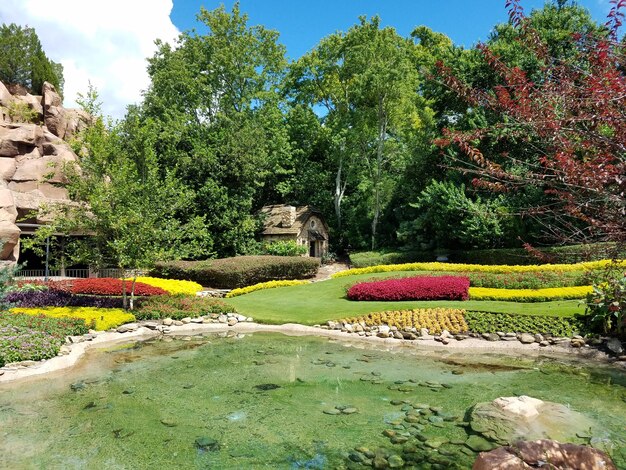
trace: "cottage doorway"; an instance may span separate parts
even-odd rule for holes
[[[309,256],[311,257],[315,257],[317,256],[316,247],[317,242],[315,241],[310,241],[310,247]]]

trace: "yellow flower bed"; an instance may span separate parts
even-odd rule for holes
[[[428,328],[430,334],[439,334],[445,329],[451,333],[456,334],[468,331],[468,327],[464,319],[465,310],[461,309],[439,308],[433,309],[420,309],[393,311],[387,311],[349,318],[341,320],[350,323],[358,323],[363,322],[368,326],[377,326],[385,324],[391,327],[394,326],[401,330],[405,328]]]
[[[592,286],[578,286],[574,287],[545,288],[541,289],[503,289],[493,288],[469,287],[469,294],[470,300],[497,300],[526,302],[577,299],[585,298],[593,290]]]
[[[372,266],[363,268],[356,268],[336,273],[331,276],[335,278],[354,275],[398,271],[433,271],[466,272],[509,273],[532,272],[566,272],[595,270],[602,269],[613,262],[610,260],[600,260],[602,261],[583,262],[575,264],[555,264],[533,265],[493,265],[461,264],[434,262],[385,265]],[[619,266],[626,267],[626,260],[617,262]]]
[[[194,295],[203,289],[201,285],[195,282],[190,281],[166,279],[151,277],[137,277],[136,281],[155,287],[161,288],[162,289],[173,295],[183,294]],[[133,280],[129,278],[127,280]]]
[[[245,287],[241,288],[237,288],[232,290],[226,294],[227,298],[235,297],[259,290],[269,289],[273,288],[299,285],[308,284],[310,281],[300,280],[280,280],[278,281],[271,281],[260,283]]]
[[[11,313],[19,313],[31,315],[38,315],[42,314],[48,317],[59,318],[74,318],[83,319],[88,326],[101,331],[116,327],[123,324],[135,321],[135,316],[122,309],[113,309],[89,307],[48,307],[26,308],[17,307],[10,309]]]

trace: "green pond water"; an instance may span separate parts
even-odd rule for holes
[[[477,355],[446,351],[387,350],[364,344],[338,342],[316,337],[295,337],[278,334],[259,333],[226,337],[213,334],[187,340],[171,339],[140,343],[113,350],[92,352],[72,371],[26,382],[0,385],[0,469],[153,469],[366,468],[354,460],[396,455],[415,468],[470,468],[476,454],[463,444],[470,434],[461,423],[472,405],[502,396],[526,395],[567,405],[597,422],[601,431],[580,438],[581,443],[592,439],[611,451],[619,468],[626,468],[626,374],[602,365],[565,362],[561,359]],[[406,414],[419,402],[423,416],[408,422]],[[395,434],[395,444],[386,434]]]

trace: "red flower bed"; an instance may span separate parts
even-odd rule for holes
[[[122,280],[114,278],[85,278],[83,279],[78,279],[59,281],[50,281],[48,285],[50,289],[79,294],[118,296],[122,296]],[[160,288],[147,285],[136,281],[135,288],[135,296],[168,295],[168,292]],[[131,281],[126,281],[126,288],[127,294],[130,294],[131,286]]]
[[[380,281],[360,283],[353,286],[348,290],[347,295],[350,300],[381,301],[424,300],[467,300],[470,281],[468,277],[450,276],[429,277],[424,276],[396,279],[391,279]]]

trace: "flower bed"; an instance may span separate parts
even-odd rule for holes
[[[568,318],[528,315],[516,315],[501,313],[494,313],[470,311],[465,313],[464,317],[470,331],[478,333],[514,332],[518,333],[545,334],[561,337],[571,336],[576,333],[581,331],[582,327],[581,322],[574,318]]]
[[[153,277],[141,276],[143,277],[137,277],[136,281],[139,283],[162,289],[170,294],[175,295],[183,294],[190,295],[194,295],[198,292],[202,291],[202,286],[196,282],[190,281],[169,279],[165,279]],[[127,279],[128,282],[133,279]]]
[[[390,327],[396,327],[401,330],[409,328],[414,328],[418,330],[422,328],[427,328],[430,334],[440,334],[444,329],[453,334],[463,333],[468,331],[468,327],[465,321],[464,316],[465,311],[461,309],[453,309],[437,308],[435,309],[417,309],[411,310],[389,311],[374,313],[368,315],[349,318],[340,321],[353,324],[362,322],[368,326],[375,326],[386,325]]]
[[[108,296],[123,296],[123,280],[114,278],[85,278],[83,279],[78,279],[59,281],[49,281],[47,284],[50,289],[59,291],[70,292],[74,294],[103,295]],[[137,282],[135,285],[135,296],[144,296],[163,295],[168,293],[164,289]],[[131,287],[131,282],[126,280],[126,292],[130,295]]]
[[[535,289],[497,289],[477,287],[469,287],[469,296],[471,300],[496,300],[526,302],[538,302],[558,300],[577,299],[583,299],[594,290],[591,286],[580,286],[576,287],[568,287]]]
[[[229,298],[247,294],[254,291],[274,288],[308,284],[310,281],[300,280],[284,280],[282,281],[271,281],[260,283],[245,287],[241,288],[234,289],[227,293],[226,297]]]
[[[364,268],[359,268],[341,271],[332,275],[333,278],[348,276],[352,275],[396,271],[438,271],[471,272],[508,273],[533,272],[563,272],[584,271],[601,270],[613,262],[610,260],[602,260],[600,261],[585,262],[574,264],[557,264],[535,265],[487,265],[465,264],[443,263],[436,262],[428,263],[412,263],[372,266]],[[620,265],[626,267],[626,261],[620,261]]]
[[[0,312],[0,367],[8,363],[29,360],[37,361],[54,357],[58,354],[60,348],[65,342],[66,335],[79,335],[87,333],[88,329],[83,320],[65,318],[61,319],[38,316],[24,315]]]
[[[86,325],[97,330],[105,330],[116,327],[123,324],[135,321],[135,316],[121,309],[111,309],[87,307],[50,307],[28,308],[17,307],[11,309],[11,313],[17,313],[31,315],[43,315],[50,318],[77,319],[83,320]]]
[[[372,282],[358,283],[348,289],[347,296],[350,300],[367,301],[389,301],[412,300],[468,300],[469,278],[465,277],[449,276],[430,277],[426,276],[413,277],[387,280]]]
[[[109,308],[122,308],[122,299],[118,297],[75,295],[64,291],[48,290],[42,291],[24,291],[12,292],[6,295],[4,300],[18,307],[86,307]]]
[[[148,319],[157,319],[170,318],[177,320],[187,317],[195,318],[210,314],[219,314],[234,313],[234,308],[222,301],[215,299],[204,297],[181,295],[165,295],[163,296],[154,296],[141,299],[141,301],[133,312],[137,319],[143,320]]]

